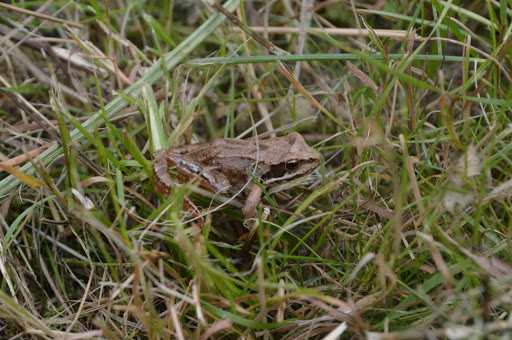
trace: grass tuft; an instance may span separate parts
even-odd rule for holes
[[[0,295],[0,338],[89,339],[363,339],[504,339],[512,337],[512,248],[511,45],[512,10],[508,1],[478,3],[446,1],[392,2],[288,1],[188,1],[150,2],[69,2],[0,4]],[[297,131],[321,154],[320,165],[307,179],[265,187],[256,217],[245,222],[241,209],[247,194],[221,195],[205,190],[205,183],[170,169],[176,183],[168,196],[155,191],[155,154],[157,150],[226,138],[270,138]],[[202,165],[209,174],[219,169]]]

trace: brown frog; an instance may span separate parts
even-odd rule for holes
[[[170,193],[173,183],[168,171],[168,166],[174,167],[185,180],[197,179],[201,188],[216,194],[233,195],[245,191],[243,187],[249,187],[250,191],[245,201],[242,212],[246,220],[255,217],[262,192],[260,187],[252,182],[251,174],[257,178],[263,186],[269,186],[309,174],[319,165],[319,153],[307,144],[299,133],[293,132],[283,137],[277,137],[263,140],[251,139],[246,140],[227,138],[221,138],[205,143],[187,145],[183,147],[159,150],[155,152],[155,159],[154,168],[156,176],[155,183],[156,190],[163,193],[166,198]],[[196,206],[187,199],[187,205]]]

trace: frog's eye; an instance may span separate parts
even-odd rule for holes
[[[291,160],[285,163],[286,170],[295,170],[299,165],[299,161],[297,160]]]

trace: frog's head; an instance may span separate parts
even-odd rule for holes
[[[319,163],[319,153],[307,144],[302,136],[299,133],[293,132],[286,136],[275,138],[275,145],[267,152],[274,152],[267,161],[269,168],[261,177],[262,183],[266,185],[288,181],[307,175],[317,168]]]

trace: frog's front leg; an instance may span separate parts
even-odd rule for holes
[[[244,259],[248,257],[253,244],[256,239],[257,235],[257,230],[258,224],[256,220],[253,219],[257,217],[257,207],[261,200],[262,190],[259,185],[254,185],[251,190],[242,208],[242,211],[246,225],[249,230],[248,235],[242,247],[240,254],[240,258]]]
[[[261,201],[262,190],[259,185],[254,185],[251,189],[251,190],[242,208],[242,212],[245,220],[247,221],[248,219],[256,217],[257,213],[257,207],[260,201]]]

